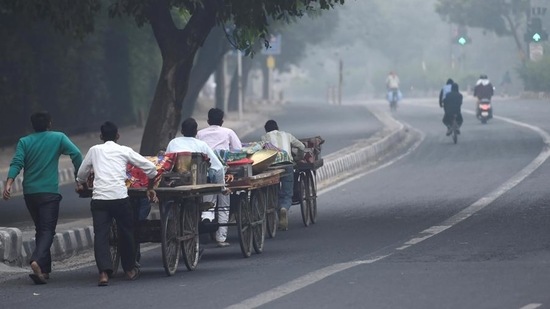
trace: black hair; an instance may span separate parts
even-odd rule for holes
[[[274,120],[269,120],[265,123],[264,128],[266,132],[269,132],[275,130],[279,130],[277,122]]]
[[[182,122],[181,127],[181,133],[186,137],[196,137],[198,125],[195,119],[193,118],[188,118]]]
[[[211,108],[208,113],[208,124],[212,125],[216,125],[221,126],[223,123],[224,111],[218,108]]]
[[[453,83],[451,87],[451,91],[456,92],[460,91],[459,90],[459,85],[457,83]]]
[[[106,122],[102,124],[100,129],[101,131],[101,137],[103,141],[116,141],[118,137],[118,128],[114,123],[110,121],[106,121]]]
[[[455,82],[450,78],[449,78],[446,83],[447,85],[451,85]]]
[[[42,112],[37,112],[32,114],[31,116],[31,120],[32,126],[35,132],[42,132],[46,131],[50,128],[51,124],[51,115],[46,111],[40,111]]]

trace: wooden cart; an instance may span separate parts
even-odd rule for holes
[[[155,189],[159,200],[160,219],[154,220],[138,221],[138,214],[141,201],[146,198],[146,188],[130,188],[128,192],[134,209],[135,237],[136,243],[144,243],[148,242],[161,243],[162,259],[165,271],[168,276],[175,274],[181,255],[188,270],[194,270],[198,264],[199,256],[199,238],[200,204],[204,195],[217,194],[222,192],[223,184],[198,184],[173,187],[160,187]],[[118,269],[119,255],[116,225],[113,221],[110,237],[111,256],[113,263],[113,276]]]
[[[269,235],[274,237],[275,233],[272,229],[278,222],[276,210],[278,202],[278,195],[280,174],[284,171],[280,169],[272,169],[253,176],[235,180],[226,185],[232,191],[231,198],[230,213],[234,214],[236,219],[234,223],[227,223],[228,226],[237,226],[241,251],[244,257],[250,257],[253,248],[258,255],[263,252],[266,230],[266,228],[270,230]]]

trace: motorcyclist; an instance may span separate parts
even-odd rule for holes
[[[446,135],[449,136],[452,132],[452,127],[453,115],[456,114],[457,118],[456,117],[458,128],[460,128],[463,122],[463,118],[461,114],[461,106],[463,101],[463,97],[459,90],[458,84],[454,83],[451,86],[451,92],[448,93],[443,100],[443,106],[445,114],[442,120],[447,129]],[[457,133],[460,134],[460,130],[457,130]]]
[[[480,111],[479,105],[480,101],[484,99],[488,99],[490,101],[494,93],[494,88],[492,84],[486,74],[482,74],[479,79],[476,83],[474,90],[474,96],[478,98],[476,109],[476,116],[479,118],[481,114],[481,109]],[[489,111],[489,118],[492,118],[492,107]]]
[[[451,87],[454,82],[450,77],[442,88],[439,95],[439,103],[440,107],[443,107],[443,101],[448,93],[451,92]]]

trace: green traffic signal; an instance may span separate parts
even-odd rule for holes
[[[465,45],[467,43],[467,39],[464,37],[459,37],[458,42],[460,45]]]
[[[535,42],[539,42],[541,39],[542,38],[540,34],[539,33],[535,33],[532,37],[532,38]]]

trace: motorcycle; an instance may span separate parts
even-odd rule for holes
[[[481,122],[482,124],[486,124],[488,120],[492,118],[492,110],[491,103],[490,99],[482,99],[478,101],[478,118]]]

